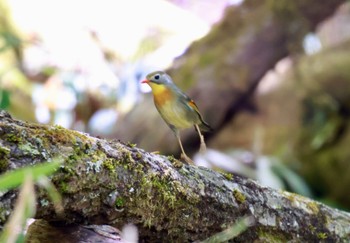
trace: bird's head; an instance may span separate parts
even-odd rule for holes
[[[172,83],[171,77],[169,75],[162,71],[156,71],[147,75],[145,80],[142,81],[142,83],[146,83],[150,85],[150,83],[152,83],[160,85],[165,85],[171,83]]]
[[[152,89],[153,94],[164,91],[168,85],[173,83],[171,78],[169,75],[162,71],[156,71],[147,75],[145,80],[142,81],[142,83],[147,83]]]

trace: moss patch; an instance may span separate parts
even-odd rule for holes
[[[178,160],[172,155],[168,156],[167,155],[167,159],[172,163],[175,168],[180,168],[184,165],[183,164],[180,160]]]
[[[2,172],[6,170],[9,164],[8,160],[9,156],[11,150],[10,149],[6,147],[0,146],[0,172]]]
[[[315,214],[318,214],[319,212],[319,207],[317,203],[313,201],[311,201],[307,203],[307,207]]]
[[[234,189],[233,192],[232,191],[234,197],[237,202],[241,204],[245,202],[246,198],[244,194],[241,193],[241,192],[236,189]]]
[[[169,232],[169,233],[184,227],[179,227],[180,224],[191,226],[196,220],[200,220],[200,214],[199,210],[196,206],[200,199],[199,195],[193,192],[177,181],[162,173],[156,172],[144,174],[142,173],[138,173],[140,177],[140,182],[139,191],[135,193],[137,196],[130,199],[129,204],[130,206],[131,201],[134,208],[134,213],[142,217],[142,221],[146,227],[154,226],[158,230],[162,230],[165,225]],[[169,212],[173,212],[170,215]]]
[[[21,137],[18,136],[18,135],[11,133],[9,133],[5,135],[5,140],[8,140],[6,141],[11,142],[18,143],[22,141]]]
[[[288,242],[288,238],[283,234],[277,232],[271,231],[270,231],[267,229],[261,229],[259,230],[258,231],[258,236],[259,242],[279,243],[282,242]]]
[[[116,209],[117,208],[122,208],[125,204],[125,200],[123,198],[119,197],[118,197],[115,202]]]
[[[228,180],[232,180],[233,178],[233,174],[231,173],[221,172],[222,175]]]
[[[326,233],[320,232],[318,234],[317,232],[317,237],[322,240],[327,239],[328,238]]]
[[[103,166],[109,170],[110,172],[114,172],[115,170],[115,166],[113,162],[113,160],[108,158],[109,159],[104,160],[103,162]]]

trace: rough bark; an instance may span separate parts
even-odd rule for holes
[[[317,25],[328,17],[332,15],[339,5],[345,2],[344,0],[328,0],[320,2],[316,0],[298,0],[294,1],[284,0],[246,0],[240,7],[232,6],[228,8],[222,20],[203,38],[192,44],[184,55],[177,59],[169,71],[175,82],[187,92],[191,98],[195,100],[204,117],[216,131],[208,136],[214,136],[239,112],[243,110],[254,110],[252,103],[254,92],[261,79],[269,70],[273,69],[276,63],[288,55],[295,53],[300,53],[303,37],[308,33],[314,31]],[[126,140],[133,141],[150,150],[159,150],[172,153],[180,151],[175,138],[170,130],[161,119],[153,105],[152,98],[150,97],[141,103],[129,114],[125,118],[118,121],[117,132],[117,137]],[[183,142],[189,153],[197,150],[199,142],[193,129],[183,133]]]
[[[121,243],[126,242],[121,240],[121,232],[113,227],[106,225],[88,225],[90,226],[78,225],[52,224],[45,220],[39,219],[32,223],[29,228],[27,234],[26,242],[30,243],[33,242],[38,242],[42,243],[49,242],[70,243],[74,243],[89,242],[93,243],[97,242],[102,243]],[[58,241],[52,239],[60,239]]]
[[[2,171],[14,169],[23,166],[49,161],[53,158],[60,157],[64,159],[64,163],[50,178],[62,195],[64,214],[59,216],[55,214],[53,206],[39,203],[48,199],[44,191],[38,190],[38,205],[36,218],[52,221],[62,221],[66,223],[89,224],[105,224],[120,227],[127,223],[133,223],[138,227],[141,239],[149,241],[167,241],[184,242],[204,239],[227,228],[242,216],[253,216],[255,223],[234,240],[238,242],[261,242],[272,240],[279,242],[318,242],[323,240],[329,242],[346,242],[350,237],[350,214],[327,206],[295,194],[263,187],[251,180],[235,175],[225,175],[205,168],[184,164],[172,158],[149,153],[132,145],[126,145],[117,141],[108,141],[57,126],[49,126],[32,124],[13,119],[6,112],[0,112],[0,152],[0,157]],[[0,196],[0,223],[4,224],[12,209],[18,192],[14,189]]]

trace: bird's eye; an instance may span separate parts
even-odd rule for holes
[[[155,75],[154,78],[155,80],[159,80],[160,76],[161,75]]]

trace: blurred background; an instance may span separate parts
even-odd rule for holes
[[[338,208],[350,210],[350,17],[350,2],[341,0],[309,1],[266,0],[262,1],[245,0],[189,1],[179,0],[115,1],[111,0],[91,1],[0,0],[0,109],[8,110],[13,117],[27,121],[48,124],[56,124],[104,138],[133,143],[148,151],[159,151],[163,154],[179,156],[179,148],[174,136],[156,111],[148,86],[139,83],[148,73],[157,70],[166,70],[180,87],[195,100],[205,119],[214,128],[214,132],[205,135],[208,147],[206,154],[198,154],[199,139],[193,128],[181,133],[185,149],[193,157],[196,164],[225,172],[238,174],[254,179],[267,186],[289,190],[324,202]]]

